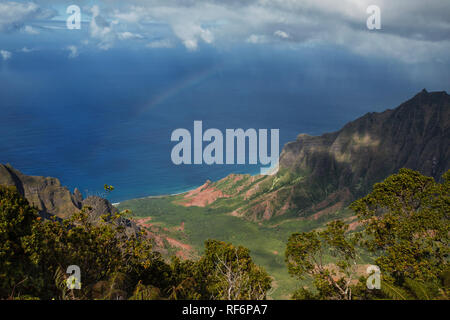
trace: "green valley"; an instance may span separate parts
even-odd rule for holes
[[[274,277],[273,288],[270,297],[276,299],[288,299],[298,286],[298,282],[289,275],[286,266],[284,254],[288,237],[294,232],[305,232],[322,227],[333,218],[348,218],[352,215],[350,210],[344,210],[316,219],[283,218],[279,219],[275,218],[269,221],[256,223],[237,217],[229,215],[224,208],[196,207],[185,207],[172,203],[183,199],[183,195],[136,199],[121,203],[118,207],[121,210],[130,209],[135,218],[151,217],[152,224],[167,230],[165,234],[192,246],[198,255],[203,251],[205,239],[215,239],[243,246],[250,249],[252,257],[257,264],[263,266],[270,275]],[[181,225],[184,222],[184,231],[170,231]]]

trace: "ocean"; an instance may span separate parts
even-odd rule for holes
[[[108,197],[113,203],[133,198],[181,192],[199,186],[207,180],[217,180],[231,173],[259,173],[259,165],[174,165],[170,159],[171,150],[175,143],[170,141],[171,132],[179,127],[192,131],[194,120],[202,120],[204,128],[231,129],[280,129],[280,150],[286,142],[294,140],[300,132],[315,135],[337,130],[347,122],[369,112],[393,108],[426,86],[431,91],[439,80],[420,79],[412,78],[407,65],[392,67],[384,61],[367,60],[335,48],[326,48],[303,50],[279,50],[261,45],[223,49],[208,47],[191,53],[182,48],[141,51],[122,48],[82,53],[75,59],[68,59],[67,52],[43,50],[29,54],[16,52],[13,59],[0,62],[0,163],[8,163],[26,174],[58,177],[63,185],[72,190],[77,186],[84,195],[103,195],[103,184],[113,185],[115,189]]]

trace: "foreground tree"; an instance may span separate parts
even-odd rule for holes
[[[329,299],[348,300],[352,298],[352,285],[356,277],[356,265],[358,257],[355,245],[359,238],[359,234],[347,235],[348,226],[340,221],[333,221],[328,224],[326,229],[320,232],[315,231],[293,234],[288,241],[285,255],[289,273],[301,280],[308,278],[315,286],[316,292],[303,288],[294,293],[294,299]]]
[[[21,298],[38,297],[42,299],[111,299],[120,298],[124,299],[133,294],[137,283],[159,287],[168,286],[169,267],[158,253],[152,251],[151,241],[145,239],[141,234],[127,235],[124,227],[121,223],[124,213],[105,214],[100,223],[92,223],[89,218],[89,208],[85,208],[80,212],[73,214],[69,219],[63,220],[55,218],[43,221],[37,214],[37,210],[28,205],[28,201],[19,194],[14,187],[0,187],[0,298]],[[70,265],[79,266],[81,273],[81,290],[68,290],[67,283],[69,276],[66,272]]]
[[[385,293],[392,297],[405,298],[412,297],[421,298],[443,297],[448,296],[448,288],[444,283],[449,271],[448,261],[449,255],[449,242],[450,226],[449,222],[450,208],[450,170],[443,175],[443,183],[436,183],[433,178],[424,176],[417,172],[409,169],[401,169],[399,173],[391,176],[381,183],[375,184],[372,192],[365,197],[354,202],[351,206],[358,216],[365,230],[366,237],[364,244],[372,252],[378,256],[375,260],[375,264],[379,266],[382,272]]]
[[[0,186],[0,297],[6,297],[13,296],[16,292],[17,286],[29,280],[29,274],[31,266],[30,260],[25,256],[22,244],[22,237],[30,235],[33,222],[39,218],[36,210],[29,205],[27,200],[22,197],[13,187],[8,187]]]
[[[431,178],[409,169],[401,169],[398,174],[392,175],[382,182],[374,185],[373,191],[365,197],[356,201],[350,206],[355,212],[363,229],[362,233],[347,234],[348,226],[339,221],[330,222],[324,232],[313,231],[306,233],[294,234],[290,237],[287,245],[286,256],[289,272],[302,280],[309,275],[314,286],[313,290],[301,289],[294,294],[294,298],[305,299],[448,299],[449,293],[450,271],[448,264],[450,226],[449,222],[450,206],[450,171],[444,174],[442,183],[437,183]],[[376,257],[374,262],[381,270],[381,290],[369,290],[366,285],[367,277],[361,276],[358,282],[353,281],[356,277],[355,270],[357,249],[360,245],[367,249]],[[336,267],[330,263],[327,257],[334,259]]]
[[[205,243],[205,251],[202,257],[198,261],[186,260],[183,261],[176,257],[172,257],[171,266],[172,271],[171,276],[171,286],[168,291],[170,299],[201,299],[206,300],[210,299],[225,300],[262,300],[266,298],[271,287],[272,279],[264,270],[253,262],[248,249],[241,246],[235,247],[230,243],[214,240],[207,240]]]
[[[248,249],[241,246],[236,247],[231,244],[215,240],[209,240],[205,242],[205,253],[198,263],[199,269],[205,280],[204,284],[206,291],[209,295],[208,299],[233,300],[261,300],[265,299],[270,288],[272,280],[265,270],[258,266],[253,262]]]
[[[254,264],[250,256],[248,249],[209,239],[206,243],[205,255],[197,261],[188,260],[182,261],[174,256],[169,264],[162,258],[161,254],[152,250],[151,240],[147,239],[143,232],[131,235],[126,233],[123,216],[126,212],[118,213],[109,213],[101,217],[101,221],[92,222],[88,207],[64,220],[58,219],[42,220],[35,211],[15,188],[0,187],[0,298],[22,299],[26,298],[55,299],[265,299],[271,283],[271,279],[264,270]],[[79,267],[81,278],[81,287],[75,290],[67,286],[73,279],[66,272],[68,267],[74,265]]]
[[[81,271],[81,290],[71,290],[70,298],[83,299],[101,298],[108,299],[119,296],[117,292],[121,292],[120,297],[124,299],[131,294],[139,278],[148,284],[159,286],[164,285],[164,268],[169,269],[160,256],[160,255],[152,251],[151,243],[138,235],[127,236],[123,226],[114,224],[123,214],[109,214],[102,217],[104,222],[96,224],[91,223],[87,212],[84,208],[82,211],[73,215],[68,219],[63,221],[51,220],[33,224],[31,235],[23,237],[23,245],[25,252],[30,258],[34,266],[32,277],[40,281],[40,286],[33,286],[40,289],[34,293],[43,299],[69,297],[64,290],[68,275],[65,274],[67,266],[78,265]]]

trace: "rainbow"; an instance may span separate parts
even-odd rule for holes
[[[205,69],[190,75],[178,81],[172,86],[168,88],[159,94],[153,97],[139,109],[137,113],[141,114],[159,105],[182,92],[186,89],[192,87],[201,83],[205,81],[222,69],[222,66],[213,66],[213,67]]]

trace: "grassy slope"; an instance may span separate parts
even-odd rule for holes
[[[329,216],[316,220],[308,220],[288,219],[284,217],[276,218],[265,223],[255,223],[233,216],[227,215],[224,209],[218,208],[185,207],[173,204],[173,200],[180,200],[182,195],[157,198],[147,198],[131,200],[119,204],[119,210],[131,209],[134,216],[141,217],[152,216],[152,222],[164,227],[170,228],[185,223],[185,235],[180,234],[179,240],[190,244],[201,254],[203,250],[204,241],[208,239],[215,239],[230,242],[236,245],[241,245],[250,249],[254,261],[265,268],[275,279],[274,284],[275,289],[271,294],[271,298],[278,299],[288,299],[298,285],[298,281],[289,276],[284,259],[285,244],[288,238],[292,233],[308,231],[322,226],[333,217]],[[338,213],[340,218],[351,215],[346,211]]]

